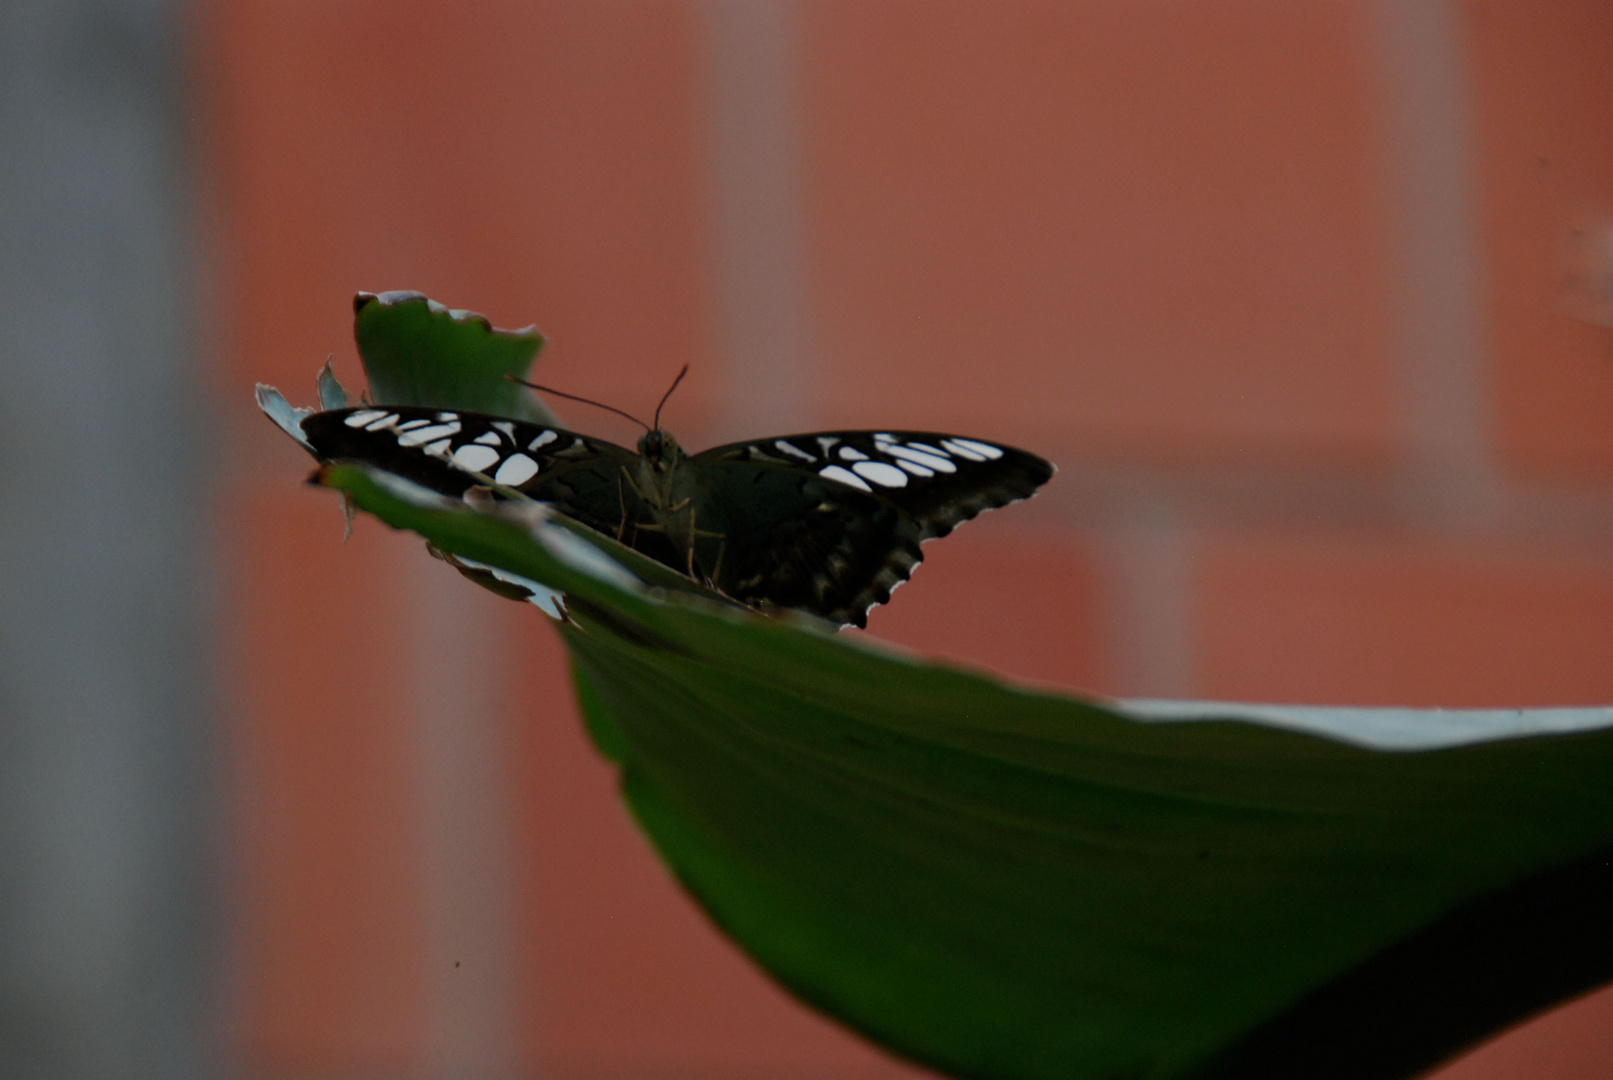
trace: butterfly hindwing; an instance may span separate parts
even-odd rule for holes
[[[805,610],[835,622],[865,625],[868,607],[883,602],[920,561],[921,528],[914,519],[886,501],[795,467],[756,461],[718,459],[698,463],[700,526],[714,535],[697,544],[697,568],[727,595],[755,606],[773,606]]]

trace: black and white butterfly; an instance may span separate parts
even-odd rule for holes
[[[980,440],[936,433],[839,431],[772,437],[720,446],[690,456],[656,423],[639,441],[636,451],[557,427],[469,412],[400,406],[367,406],[318,412],[300,419],[306,444],[324,461],[358,459],[450,496],[459,498],[488,479],[540,502],[750,606],[800,609],[842,624],[866,625],[868,611],[909,578],[922,558],[920,544],[987,510],[1027,498],[1053,475],[1054,465],[1022,450]]]

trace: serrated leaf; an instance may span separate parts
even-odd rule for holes
[[[537,514],[511,521],[420,496],[366,469],[330,467],[321,478],[391,525],[420,532],[439,548],[543,582],[564,594],[570,621],[563,626],[589,731],[620,771],[625,798],[675,874],[738,943],[799,996],[900,1053],[958,1076],[988,1078],[1407,1077],[1531,1011],[1613,977],[1613,735],[1605,709],[1550,720],[1586,731],[1506,739],[1433,710],[1380,719],[1451,732],[1446,748],[1392,753],[1243,720],[1236,705],[1205,706],[1207,718],[1145,722],[1113,704],[1026,690],[947,666],[920,663],[777,619],[623,582],[564,557],[549,532],[561,526],[614,558],[620,545]]]
[[[560,422],[530,391],[505,377],[525,378],[545,338],[533,326],[513,331],[494,328],[486,317],[473,312],[448,308],[418,293],[398,291],[375,294],[360,292],[355,296],[355,337],[375,404],[418,405],[488,413],[556,425]]]

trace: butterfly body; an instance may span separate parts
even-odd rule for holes
[[[1028,497],[1053,474],[1053,465],[1021,450],[957,436],[906,432],[820,432],[733,443],[688,456],[669,433],[652,428],[633,450],[556,427],[484,415],[410,407],[366,407],[319,412],[301,420],[307,444],[322,460],[362,460],[456,498],[488,480],[543,503],[747,605],[805,610],[837,622],[866,625],[866,612],[909,577],[922,558],[920,545],[987,509]]]
[[[706,528],[699,526],[700,511],[714,504],[698,469],[694,468],[670,434],[652,429],[640,440],[636,482],[624,467],[618,481],[632,490],[635,512],[628,512],[628,492],[619,490],[620,521],[618,539],[636,548],[653,543],[642,534],[659,533],[665,547],[681,562],[680,568],[690,576],[710,583],[716,577],[725,533],[710,528],[714,520],[708,510]],[[714,541],[717,551],[714,557],[710,551]]]

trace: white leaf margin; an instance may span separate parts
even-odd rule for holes
[[[1105,703],[1121,715],[1145,722],[1185,722],[1230,721],[1250,723],[1311,734],[1373,750],[1414,751],[1439,749],[1516,738],[1588,732],[1613,727],[1613,706],[1461,709],[1285,705],[1157,699],[1128,699]]]

